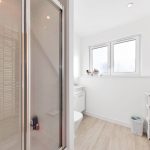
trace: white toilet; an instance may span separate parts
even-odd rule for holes
[[[74,112],[74,120],[75,132],[77,130],[83,118],[83,114],[79,112],[75,111]]]
[[[84,87],[80,86],[74,86],[74,121],[75,131],[77,130],[83,118],[83,114],[82,114],[85,110],[85,92]]]

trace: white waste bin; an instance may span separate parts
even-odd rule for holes
[[[141,136],[143,135],[143,129],[144,119],[140,117],[136,116],[131,116],[131,132],[136,135]]]

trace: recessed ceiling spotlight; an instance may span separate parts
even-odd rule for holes
[[[132,2],[130,3],[128,3],[128,8],[130,8],[135,4]]]
[[[0,3],[2,3],[2,0],[0,0]]]
[[[51,16],[46,16],[46,20],[47,18],[49,21],[50,17]]]

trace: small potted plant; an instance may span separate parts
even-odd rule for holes
[[[99,74],[99,70],[98,69],[94,69],[93,71],[93,75],[98,75]]]
[[[99,70],[97,69],[92,70],[94,71],[86,70],[86,72],[87,74],[93,76],[94,75],[98,75],[99,74]]]

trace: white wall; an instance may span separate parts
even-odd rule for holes
[[[113,121],[117,121],[117,122],[128,126],[130,122],[129,120],[130,116],[136,114],[145,117],[145,103],[144,92],[150,91],[150,78],[147,76],[150,76],[150,58],[149,60],[150,52],[150,46],[149,42],[150,36],[150,30],[148,30],[150,25],[150,21],[146,18],[144,18],[137,21],[108,30],[96,35],[91,36],[82,38],[81,43],[81,62],[82,76],[80,80],[81,84],[86,87],[87,95],[86,111],[91,114]],[[141,75],[144,77],[139,77],[135,78],[131,77],[90,77],[84,76],[86,71],[89,67],[89,51],[88,47],[91,46],[103,43],[132,35],[135,35],[140,33],[142,37],[141,42]]]
[[[73,57],[73,65],[74,75],[74,79],[75,83],[78,83],[78,80],[80,76],[80,67],[81,69],[80,62],[80,37],[77,35],[75,35],[74,38],[74,42]]]
[[[127,78],[111,77],[113,78],[106,77],[102,78],[92,77],[94,78],[88,77],[85,77],[81,78],[81,84],[85,86],[86,88],[86,101],[86,111],[92,115],[94,115],[101,118],[107,119],[111,121],[117,122],[123,125],[128,126],[129,126],[130,121],[129,119],[131,115],[137,115],[145,117],[145,99],[144,92],[149,91],[150,91],[150,78]]]

